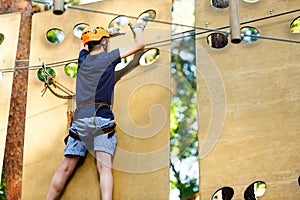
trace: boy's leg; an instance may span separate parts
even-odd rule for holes
[[[62,161],[54,175],[51,182],[49,191],[46,200],[52,200],[59,199],[63,191],[70,176],[74,171],[74,170],[78,163],[81,157],[85,157],[86,153],[86,148],[83,142],[78,140],[76,140],[70,137],[68,137],[67,145],[64,151],[64,155],[65,155]]]
[[[99,135],[94,138],[94,148],[95,156],[97,160],[97,169],[99,174],[100,184],[100,188],[102,200],[112,200],[113,192],[113,183],[112,164],[112,160],[115,152],[117,140],[116,135],[115,135],[108,137],[107,133],[102,135]],[[109,124],[113,125],[113,120],[99,117],[96,117],[99,128]]]
[[[100,184],[101,196],[102,200],[112,200],[113,186],[112,164],[112,157],[110,154],[103,152],[97,151],[95,153],[97,161],[97,167],[100,178]]]
[[[59,198],[65,186],[68,179],[73,172],[80,158],[80,156],[64,156],[64,157],[60,165],[54,175],[52,179],[48,193],[46,200],[55,200]]]

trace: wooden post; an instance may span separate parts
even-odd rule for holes
[[[236,44],[241,42],[240,26],[239,11],[239,5],[238,0],[229,0],[229,14],[230,26],[231,38],[231,42]]]
[[[17,12],[21,12],[21,21],[17,51],[14,75],[13,80],[9,114],[8,119],[8,125],[4,161],[6,185],[6,200],[17,200],[21,199],[22,185],[23,152],[24,146],[25,119],[26,115],[27,88],[28,86],[28,69],[21,67],[25,67],[29,65],[30,41],[31,33],[32,11],[31,0],[2,0],[0,3],[0,14],[3,14]]]
[[[64,0],[54,0],[53,2],[54,4],[53,9],[53,13],[57,15],[59,15],[63,14],[65,10],[64,5]]]

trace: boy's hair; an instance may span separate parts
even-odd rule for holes
[[[93,51],[92,50],[94,47],[95,46],[101,43],[101,40],[97,41],[91,41],[86,43],[88,46],[89,51]]]
[[[101,44],[101,43],[104,38],[108,38],[109,37],[104,37],[100,40],[96,41],[90,41],[86,43],[88,46],[89,51],[92,51],[95,46]]]

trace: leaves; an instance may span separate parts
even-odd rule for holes
[[[176,94],[172,97],[170,107],[170,144],[171,154],[170,169],[171,173],[170,184],[170,190],[178,189],[180,193],[179,194],[179,199],[186,199],[194,196],[195,193],[198,192],[198,175],[192,174],[191,170],[195,165],[198,169],[198,151],[197,116],[196,81],[195,50],[195,43],[193,33],[193,31],[190,36],[178,41],[173,41],[171,67],[172,76],[176,81]]]
[[[4,168],[3,167],[2,174],[0,188],[0,200],[6,200],[6,185],[5,176],[4,178],[5,174],[4,172],[5,172]]]

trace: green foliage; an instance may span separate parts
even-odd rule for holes
[[[197,156],[199,152],[191,151],[191,147],[192,148],[196,147],[198,142],[197,139],[197,111],[196,88],[196,75],[194,61],[195,57],[189,60],[184,57],[186,54],[194,55],[194,37],[190,37],[180,41],[173,47],[172,62],[171,64],[173,73],[171,74],[177,82],[176,95],[171,99],[170,112],[171,150],[179,148],[180,150],[177,155],[181,158],[185,158],[191,156]]]
[[[47,82],[46,81],[50,83],[53,83],[53,81],[48,79],[50,78],[46,75],[45,74],[45,70],[42,68],[38,70],[37,73],[38,79],[43,82]],[[54,78],[56,77],[56,73],[55,70],[51,69],[53,68],[47,67],[46,66],[46,71],[48,74]]]
[[[5,171],[3,167],[2,174],[0,188],[0,200],[6,200],[6,183],[4,175]]]
[[[69,77],[74,78],[78,75],[77,74],[78,64],[76,63],[70,63],[66,65],[64,69],[65,74]]]
[[[183,173],[176,166],[175,162],[179,162],[179,166],[186,164],[186,161],[195,160],[195,162],[189,163],[190,167],[198,161],[198,153],[197,114],[196,81],[195,50],[194,32],[192,32],[190,37],[189,37],[173,42],[172,47],[171,68],[172,76],[176,82],[176,94],[172,97],[170,107],[170,145],[171,155],[170,170],[171,177],[170,182],[170,190],[177,188],[180,192],[179,198],[183,200],[192,197],[199,190],[198,177],[194,177],[187,175],[183,177]]]
[[[299,17],[292,22],[294,23],[292,23],[290,28],[292,33],[300,33],[300,17]]]
[[[52,43],[55,44],[61,43],[64,40],[65,36],[63,32],[64,31],[62,31],[58,29],[52,29],[48,31],[46,35],[47,36],[47,40]]]
[[[4,40],[4,36],[1,32],[0,35],[0,46]]]
[[[79,5],[81,3],[80,0],[65,0],[65,3],[71,5]]]
[[[180,185],[180,198],[184,200],[185,199],[186,199],[190,198],[194,196],[195,192],[198,192],[198,184],[197,179],[193,178],[194,179],[191,179],[187,182],[183,184]]]

